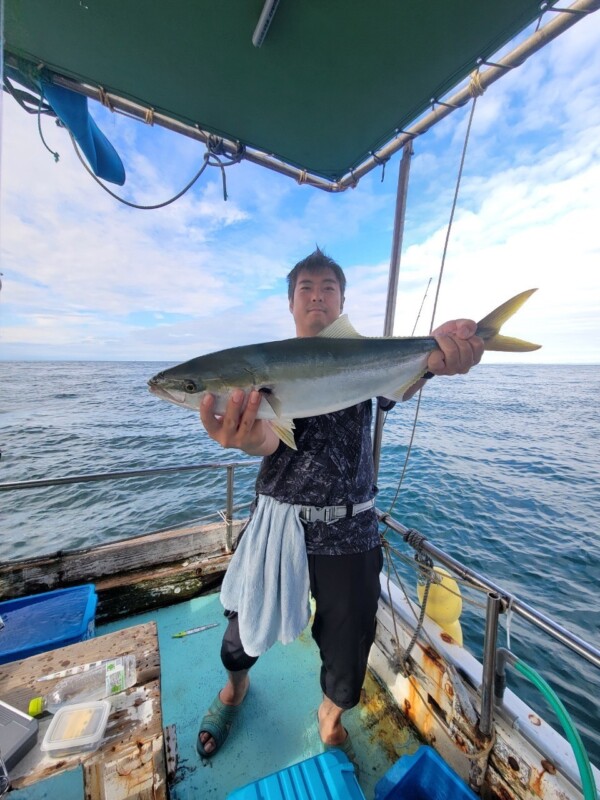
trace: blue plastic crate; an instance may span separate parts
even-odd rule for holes
[[[404,756],[392,766],[375,787],[375,800],[479,800],[476,796],[462,780],[443,760],[433,748],[425,745],[419,748],[414,755]]]
[[[325,752],[237,789],[228,795],[227,800],[366,800],[357,780],[353,766],[342,751],[335,749]]]
[[[83,585],[15,599],[0,603],[0,616],[4,624],[0,629],[0,664],[28,657],[52,649],[75,643],[93,637],[95,632],[95,617],[97,598],[94,585]]]

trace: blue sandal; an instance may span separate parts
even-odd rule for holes
[[[201,722],[198,734],[197,743],[197,750],[200,756],[207,758],[212,757],[221,747],[229,734],[232,725],[240,709],[241,705],[225,705],[220,699],[218,693]],[[208,734],[214,739],[215,746],[214,750],[207,752],[204,748],[204,744],[199,737],[203,732]]]

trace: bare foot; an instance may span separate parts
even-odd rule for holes
[[[342,724],[341,719],[344,710],[337,706],[325,696],[317,712],[320,737],[324,744],[331,745],[341,745],[346,739],[348,734]]]
[[[341,720],[344,710],[337,706],[325,696],[317,712],[320,736],[322,741],[326,748],[337,747],[341,749],[345,754],[354,767],[355,773],[358,779],[360,771],[356,755],[354,751],[348,731],[344,727]]]

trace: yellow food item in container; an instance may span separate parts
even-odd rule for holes
[[[58,709],[49,726],[41,746],[42,751],[47,752],[49,756],[60,757],[79,752],[88,752],[96,749],[100,744],[103,738],[111,708],[110,700],[104,700],[91,702],[66,705]]]

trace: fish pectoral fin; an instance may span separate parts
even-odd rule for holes
[[[386,391],[384,396],[388,399],[393,400],[397,402],[403,402],[404,395],[409,388],[420,379],[421,375],[420,373],[417,377],[412,378],[399,387],[390,391],[391,392]]]
[[[289,447],[294,450],[298,450],[297,449],[293,433],[294,425],[293,419],[287,419],[281,418],[277,420],[268,420],[268,422],[280,440]]]
[[[343,339],[352,338],[367,338],[358,333],[351,323],[346,315],[341,315],[340,317],[319,333],[317,335],[318,337]]]
[[[293,436],[294,424],[293,419],[286,418],[282,416],[282,407],[281,402],[277,396],[273,394],[271,389],[261,389],[262,397],[270,406],[277,416],[277,420],[267,420],[275,433],[281,441],[293,450],[297,450],[294,435]]]
[[[277,396],[273,394],[270,388],[264,387],[258,390],[261,393],[262,397],[269,405],[278,418],[281,418],[282,414],[282,409],[281,402]]]

